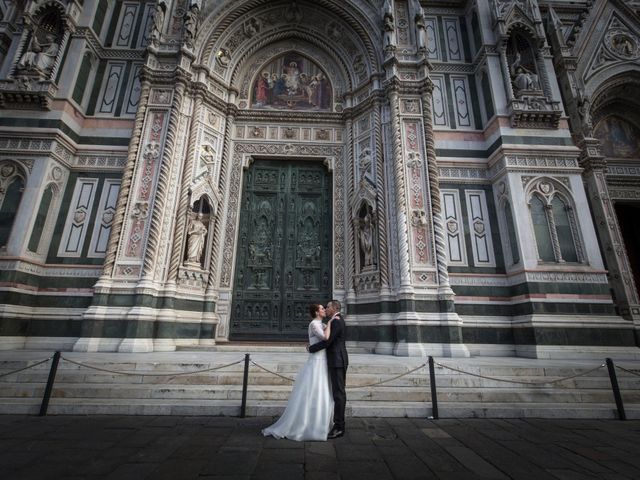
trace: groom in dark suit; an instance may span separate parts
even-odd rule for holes
[[[345,389],[346,377],[346,373],[348,366],[348,354],[345,346],[346,332],[345,322],[343,316],[340,312],[341,306],[340,302],[336,300],[332,300],[327,304],[326,311],[327,317],[333,319],[329,339],[316,343],[309,347],[309,352],[314,353],[326,347],[327,353],[327,360],[332,387],[334,403],[334,424],[332,429],[328,435],[329,439],[337,438],[343,436],[345,431],[345,417],[346,395]]]

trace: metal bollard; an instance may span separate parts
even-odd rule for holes
[[[613,392],[620,421],[621,420],[626,420],[626,414],[625,414],[623,402],[617,380],[617,376],[615,370],[615,366],[611,358],[606,358],[606,363]]]
[[[45,390],[43,399],[41,405],[39,416],[46,416],[49,402],[55,378],[60,357],[60,351],[56,351],[53,357],[51,366]]]
[[[245,418],[246,414],[246,404],[247,394],[248,378],[249,368],[250,354],[245,354],[244,369],[243,383],[242,396],[242,400],[240,412],[240,418]]]
[[[428,359],[429,371],[431,391],[432,411],[432,415],[433,419],[439,419],[438,409],[437,396],[435,376],[434,361],[432,356],[429,356]]]

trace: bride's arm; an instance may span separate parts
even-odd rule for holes
[[[333,319],[331,319],[327,324],[325,329],[323,333],[324,340],[328,340],[330,336],[331,332],[331,325],[333,321]]]

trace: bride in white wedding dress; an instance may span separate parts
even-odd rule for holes
[[[285,410],[276,423],[262,430],[263,435],[300,441],[314,440],[319,441],[326,441],[331,424],[334,407],[334,403],[331,391],[325,348],[315,353],[310,353],[308,359],[299,372],[296,379]],[[308,329],[309,343],[313,344],[329,338],[331,326],[331,320],[325,327],[322,322],[325,312],[323,305],[311,304],[310,313],[313,319],[310,323]]]

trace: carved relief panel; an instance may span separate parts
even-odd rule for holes
[[[307,307],[310,303],[323,301],[331,295],[331,254],[332,250],[330,184],[329,176],[323,164],[308,162],[257,160],[245,175],[239,233],[236,255],[236,264],[231,321],[231,338],[306,338],[308,319]]]

